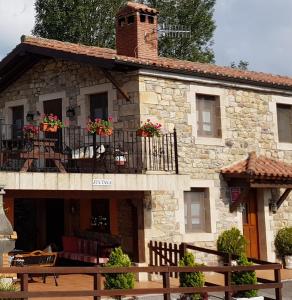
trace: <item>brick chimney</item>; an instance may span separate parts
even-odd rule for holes
[[[157,21],[158,11],[145,5],[131,2],[129,2],[120,9],[116,16],[116,44],[117,54],[133,57],[151,59],[156,59],[158,56],[158,35],[157,28],[158,24]]]

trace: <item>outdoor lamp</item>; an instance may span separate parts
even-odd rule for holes
[[[71,118],[73,118],[75,115],[75,109],[73,107],[69,107],[66,112],[66,117]]]
[[[32,122],[34,119],[34,113],[30,112],[28,112],[26,116],[26,121],[28,122]]]

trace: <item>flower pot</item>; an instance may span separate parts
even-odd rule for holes
[[[126,157],[122,155],[118,156],[115,156],[115,165],[120,166],[124,166],[126,162]]]
[[[292,269],[292,255],[288,255],[290,256],[285,256],[285,265],[286,269]]]
[[[101,128],[97,128],[96,133],[97,135],[104,136],[111,136],[113,132],[113,130],[114,129],[110,128],[106,130],[104,128],[100,127]]]
[[[153,135],[149,132],[139,129],[137,132],[137,136],[146,137],[152,137]]]
[[[58,125],[51,126],[49,123],[41,123],[40,126],[40,130],[44,132],[57,132],[58,128]]]

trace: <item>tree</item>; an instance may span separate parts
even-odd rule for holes
[[[115,47],[115,16],[120,7],[128,1],[121,0],[36,0],[35,4],[36,14],[36,22],[32,33],[37,36],[88,45],[113,48]],[[210,62],[214,62],[214,54],[211,48],[213,43],[212,39],[215,26],[213,19],[213,15],[215,0],[140,0],[139,2],[144,3],[156,8],[160,11],[159,19],[159,23],[184,26],[191,29],[191,36],[182,36],[174,38],[167,36],[161,37],[159,43],[159,52],[161,56],[171,57],[193,61]]]
[[[241,59],[237,65],[234,61],[232,63],[231,61],[230,67],[236,69],[244,70],[248,70],[249,62],[242,60]]]

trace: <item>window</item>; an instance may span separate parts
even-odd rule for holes
[[[199,232],[206,231],[206,218],[205,214],[206,204],[208,197],[208,189],[196,189],[184,193],[184,205],[185,227],[185,233],[195,232]]]
[[[146,15],[140,14],[140,22],[144,22],[142,23],[146,22]]]
[[[118,21],[120,27],[123,27],[125,25],[126,21],[125,17],[120,17]]]
[[[154,17],[152,16],[148,16],[148,20],[149,24],[154,24]]]
[[[100,94],[96,94],[90,95],[90,118],[93,120],[97,118],[106,120],[108,117],[108,97],[107,93],[98,93]]]
[[[197,114],[197,131],[198,137],[206,137],[221,138],[221,129],[220,106],[220,98],[217,96],[197,94],[196,100]]]
[[[281,104],[277,104],[277,114],[278,128],[278,132],[279,142],[288,143],[292,143],[292,106],[290,105]]]
[[[135,21],[135,17],[136,16],[132,15],[128,17],[127,20],[128,24],[133,24]]]

